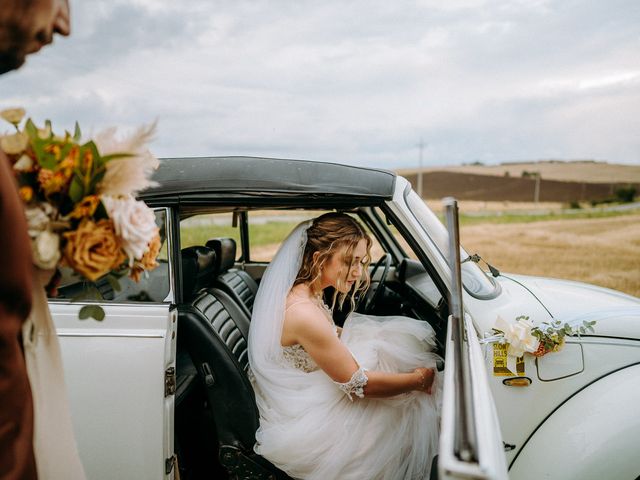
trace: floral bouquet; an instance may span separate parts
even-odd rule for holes
[[[94,139],[82,143],[80,129],[76,123],[74,134],[67,132],[62,136],[54,134],[50,120],[45,122],[44,128],[38,128],[30,119],[23,123],[25,110],[17,108],[0,111],[0,116],[15,127],[14,133],[0,137],[0,147],[11,160],[18,183],[20,196],[24,202],[29,236],[31,240],[34,264],[41,269],[47,270],[66,265],[83,277],[92,282],[111,272],[117,278],[127,274],[137,282],[144,271],[155,268],[161,242],[153,211],[143,202],[135,199],[136,193],[154,184],[148,179],[159,162],[145,146],[154,131],[155,125],[138,129],[131,137],[118,141],[114,128],[98,134]],[[105,314],[99,306],[89,306],[80,311],[80,318],[93,317],[101,321]]]
[[[559,320],[554,320],[550,323],[544,322],[534,327],[528,316],[523,315],[516,318],[514,322],[509,322],[498,316],[495,327],[492,331],[494,336],[487,340],[497,341],[508,345],[507,354],[516,357],[520,357],[527,353],[540,357],[547,353],[560,351],[564,345],[566,335],[579,335],[594,331],[595,321],[585,321],[581,326],[572,326]]]

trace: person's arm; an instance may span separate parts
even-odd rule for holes
[[[367,371],[368,382],[364,389],[365,396],[374,397],[382,397],[391,396],[415,390],[431,394],[431,389],[434,378],[434,370],[431,368],[420,367],[409,373],[390,373],[375,371]]]
[[[387,397],[415,390],[430,393],[433,380],[433,369],[425,368],[417,368],[413,372],[403,373],[389,373],[377,371],[362,371],[350,351],[339,339],[334,332],[334,327],[328,322],[323,313],[314,306],[309,304],[301,304],[293,307],[287,314],[285,321],[285,337],[289,344],[299,343],[325,373],[335,382],[340,385],[347,385],[351,382],[361,388],[365,396],[374,397]],[[363,372],[366,377],[362,377]]]

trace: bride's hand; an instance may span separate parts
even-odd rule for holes
[[[432,394],[432,388],[435,377],[435,370],[432,368],[419,367],[413,370],[417,375],[418,381],[416,390],[424,392],[428,394]]]

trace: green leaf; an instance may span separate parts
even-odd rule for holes
[[[70,185],[69,192],[69,196],[74,203],[80,202],[84,197],[84,187],[82,182],[80,178],[75,174]]]
[[[68,143],[65,144],[63,144],[61,150],[61,154],[60,158],[63,159],[65,159],[75,145]]]
[[[81,153],[81,158],[85,157],[84,156],[84,151],[89,150],[92,154],[93,158],[92,169],[86,173],[90,173],[92,177],[96,168],[100,168],[101,169],[104,165],[104,160],[101,158],[96,145],[92,139],[80,147]]]
[[[47,145],[60,145],[60,142],[54,142],[49,139],[40,139],[36,129],[33,134],[29,133],[30,137],[30,143],[36,156],[38,164],[43,168],[54,170],[58,162],[54,154],[44,150]],[[33,126],[34,130],[36,128],[34,124]]]
[[[73,138],[74,142],[78,142],[81,138],[81,131],[78,123],[77,121],[75,122]]]
[[[128,153],[116,153],[107,155],[101,157],[102,159],[105,163],[109,161],[118,159],[127,158],[133,157],[135,155]]]
[[[93,192],[92,193],[97,191],[97,186],[102,180],[106,172],[106,169],[102,168],[99,169],[92,177],[89,186],[89,192]]]
[[[80,309],[79,313],[79,317],[81,320],[85,320],[89,318],[93,318],[98,321],[104,321],[105,313],[102,307],[97,305],[85,305]]]
[[[113,290],[118,292],[121,291],[121,286],[118,280],[114,275],[110,274],[109,273],[106,277],[106,278]]]
[[[115,276],[113,277],[119,279],[121,278],[128,274],[128,268],[122,268],[124,269],[116,270],[112,270],[110,274],[110,275]]]
[[[31,139],[38,138],[38,130],[36,126],[30,118],[29,118],[26,123],[24,129]]]

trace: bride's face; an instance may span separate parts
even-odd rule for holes
[[[347,246],[343,246],[336,250],[323,266],[321,274],[322,289],[330,286],[334,287],[340,292],[345,293],[349,291],[357,280],[362,277],[363,271],[363,265],[367,252],[366,243],[365,239],[361,239],[353,250],[351,255],[347,255]]]

